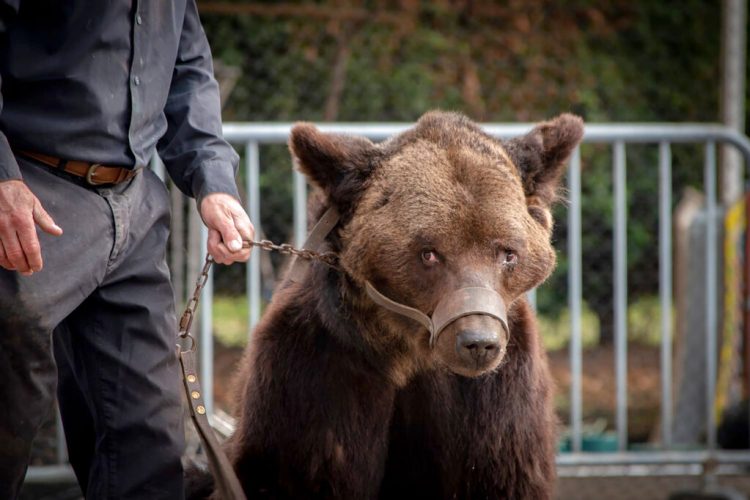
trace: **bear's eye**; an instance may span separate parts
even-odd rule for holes
[[[492,244],[497,261],[501,263],[503,267],[507,267],[511,269],[518,263],[518,252],[512,248],[503,244],[500,240],[494,240]]]
[[[506,249],[501,252],[503,257],[502,264],[505,266],[513,266],[517,263],[518,259],[517,253],[510,249]]]
[[[439,259],[437,254],[434,250],[430,249],[423,249],[421,253],[421,258],[423,263],[428,266],[432,266],[438,264],[440,260]]]

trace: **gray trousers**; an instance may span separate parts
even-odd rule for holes
[[[27,468],[31,444],[43,419],[49,414],[57,390],[72,467],[87,498],[179,499],[183,497],[181,457],[184,441],[178,361],[175,355],[176,320],[166,256],[170,214],[166,186],[150,171],[146,170],[126,184],[104,188],[85,187],[79,180],[18,157],[24,180],[65,234],[56,238],[38,230],[44,262],[44,270],[27,277],[0,268],[0,499],[16,498]]]

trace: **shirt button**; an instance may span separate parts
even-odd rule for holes
[[[137,24],[140,25],[142,24],[142,18],[140,14],[137,14],[135,19]]]
[[[136,86],[140,85],[140,78],[137,76],[135,76],[134,79],[134,83]]]

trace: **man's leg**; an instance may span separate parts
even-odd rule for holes
[[[81,335],[73,335],[70,328],[80,321],[80,315],[86,313],[84,308],[75,311],[54,330],[53,335],[54,353],[57,364],[58,379],[57,384],[58,404],[63,421],[63,426],[68,445],[68,459],[75,473],[82,491],[86,496],[90,468],[96,446],[95,420],[93,416],[94,408],[89,395],[90,388],[85,385],[85,380],[78,380],[74,371],[75,365],[70,361],[79,358],[78,354],[81,350],[80,343]]]
[[[107,202],[94,192],[75,184],[23,159],[18,159],[26,184],[39,199],[47,211],[64,231],[62,236],[54,237],[38,231],[45,269],[28,277],[0,268],[0,413],[0,498],[12,499],[17,496],[26,471],[32,441],[44,417],[50,410],[54,396],[56,375],[50,340],[51,330],[88,296],[104,278],[113,240],[112,218]]]
[[[60,387],[60,400],[68,400],[68,387],[85,397],[87,405],[60,406],[69,443],[89,441],[86,428],[67,423],[76,422],[85,411],[93,418],[96,437],[94,448],[73,452],[78,478],[88,477],[88,485],[82,485],[88,498],[150,498],[179,499],[183,494],[182,470],[180,458],[184,445],[183,415],[181,408],[180,378],[175,349],[177,329],[174,312],[173,297],[166,260],[169,214],[168,199],[164,188],[151,172],[146,172],[125,189],[104,194],[113,208],[118,235],[107,275],[100,287],[66,320],[71,348],[65,350],[65,360],[57,360],[71,367],[75,386]]]

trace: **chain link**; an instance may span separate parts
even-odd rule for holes
[[[275,251],[288,255],[292,255],[305,260],[315,261],[319,261],[332,268],[339,270],[338,261],[338,256],[333,252],[327,252],[321,253],[306,249],[299,249],[289,244],[285,244],[278,245],[268,240],[260,241],[243,241],[243,248],[257,247],[268,252]],[[207,282],[210,269],[214,261],[212,257],[207,254],[205,262],[201,272],[196,282],[196,285],[192,296],[188,301],[179,323],[179,336],[183,339],[189,338],[191,342],[190,350],[194,349],[195,343],[190,331],[202,290]]]
[[[259,242],[245,242],[251,246],[255,246],[267,251],[276,251],[283,254],[292,255],[299,257],[305,260],[315,260],[323,263],[335,269],[339,269],[338,262],[338,256],[333,252],[318,253],[307,249],[298,249],[289,244],[285,244],[278,245],[268,240],[263,240]]]

